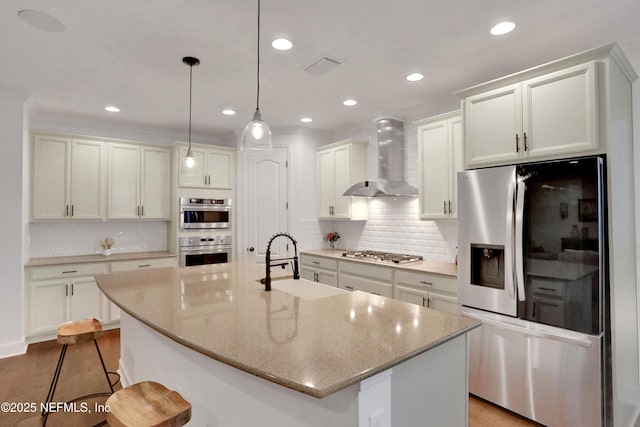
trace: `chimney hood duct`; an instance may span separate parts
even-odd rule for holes
[[[393,197],[402,196],[418,197],[418,190],[404,181],[405,171],[405,153],[404,130],[404,121],[388,118],[376,120],[377,128],[378,170],[378,179],[361,182],[354,185],[344,192],[343,196],[380,197],[389,196]]]

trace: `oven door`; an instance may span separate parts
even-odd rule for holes
[[[181,206],[180,211],[180,227],[182,230],[205,229],[226,229],[231,227],[231,207],[227,205],[220,205],[206,206],[198,205],[196,206]]]
[[[180,266],[182,267],[213,264],[226,263],[231,261],[231,246],[223,245],[218,245],[214,246],[182,247],[180,250]]]

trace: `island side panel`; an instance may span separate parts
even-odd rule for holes
[[[392,413],[392,426],[412,427],[433,426],[461,427],[468,426],[468,369],[467,334],[463,334],[401,364],[394,367],[391,379]]]
[[[216,425],[228,427],[243,427],[251,425],[276,425],[280,427],[351,427],[358,426],[359,390],[357,385],[342,390],[322,399],[318,399],[286,388],[249,374],[224,364],[192,350],[168,338],[123,312],[121,320],[121,349],[120,370],[123,386],[146,380],[153,380],[181,393],[193,406],[191,425]]]

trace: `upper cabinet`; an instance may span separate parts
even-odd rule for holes
[[[170,172],[170,152],[168,148],[111,143],[109,147],[108,213],[108,219],[169,219]]]
[[[353,185],[366,179],[366,142],[354,141],[350,139],[319,148],[317,152],[317,169],[318,219],[337,219],[366,220],[368,215],[367,199],[362,197],[353,197],[343,196],[344,192]]]
[[[105,204],[104,184],[105,186],[104,147],[102,142],[88,140],[38,135],[33,137],[32,154],[32,204],[31,219],[36,220],[104,220]]]
[[[416,122],[419,159],[420,170],[419,193],[420,218],[426,220],[453,219],[457,218],[457,172],[462,170],[462,128],[460,110]]]
[[[192,169],[188,169],[183,166],[183,160],[187,152],[187,146],[181,146],[177,148],[177,158],[179,174],[179,187],[222,189],[232,189],[233,185],[234,158],[235,154],[234,150],[217,147],[218,148],[208,148],[192,145],[192,152],[196,161],[195,165]]]
[[[598,120],[597,62],[591,61],[584,63],[537,75],[546,68],[541,67],[532,74],[523,71],[521,79],[513,76],[504,79],[505,85],[496,88],[496,81],[460,92],[463,100],[465,167],[470,168],[489,165],[516,163],[531,160],[560,158],[572,154],[588,153],[599,149]],[[548,68],[557,69],[559,64],[555,63]]]

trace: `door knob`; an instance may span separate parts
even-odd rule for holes
[[[247,247],[247,251],[252,252],[256,251],[255,250],[253,246],[252,246],[248,248]]]

